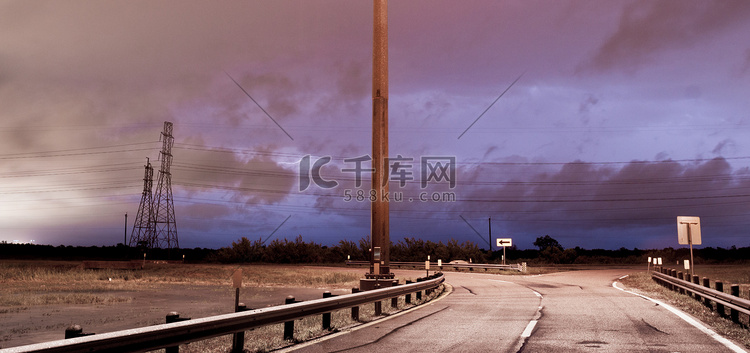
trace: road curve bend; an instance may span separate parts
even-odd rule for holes
[[[294,348],[296,352],[460,352],[637,352],[744,352],[741,348],[724,344],[651,300],[613,287],[612,282],[633,271],[628,269],[567,272],[533,276],[506,276],[475,273],[446,273],[446,280],[453,288],[453,292],[441,300],[428,303],[421,308],[347,333]]]

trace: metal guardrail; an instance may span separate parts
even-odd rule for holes
[[[141,352],[176,346],[182,344],[245,331],[262,326],[294,320],[309,316],[327,313],[426,290],[437,288],[445,279],[443,274],[437,274],[424,281],[380,289],[296,303],[196,319],[192,320],[119,331],[16,347],[0,349],[0,353],[50,353],[63,352],[67,353],[100,352]]]
[[[461,263],[442,263],[440,267],[436,262],[430,262],[430,268],[432,269],[436,268],[441,270],[444,268],[448,267],[456,269],[462,268],[475,269],[495,269],[510,270],[523,271],[521,264],[510,264],[506,265],[496,264],[481,264],[469,263],[465,264]],[[425,262],[397,262],[393,261],[389,263],[391,267],[398,267],[398,268],[406,266],[411,267],[419,267],[424,268]],[[369,265],[370,261],[347,261],[346,265]]]
[[[680,288],[686,291],[697,295],[703,298],[709,299],[716,303],[744,313],[750,315],[750,300],[738,297],[703,286],[665,274],[656,271],[652,273],[652,278],[659,282],[673,286],[673,288]]]

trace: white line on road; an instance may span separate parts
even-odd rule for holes
[[[533,329],[534,329],[537,322],[537,320],[531,320],[524,330],[521,335],[521,338],[525,339],[531,336]]]
[[[643,298],[652,302],[666,309],[679,317],[685,321],[711,337],[731,350],[737,353],[748,353],[748,352],[727,339],[723,337],[704,325],[683,312],[675,308],[655,299],[630,291],[624,289],[617,286],[617,282],[613,282],[612,286],[617,289]]]
[[[276,351],[276,352],[285,353],[291,352],[346,334],[362,329],[399,317],[425,307],[430,306],[443,299],[453,292],[453,286],[446,282],[444,282],[445,289],[442,294],[428,302],[405,309],[397,313],[390,315],[374,319],[374,320],[367,323],[355,326],[338,332],[305,342],[298,344]]]

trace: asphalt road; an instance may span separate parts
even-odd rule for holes
[[[541,352],[549,353],[558,352],[735,352],[660,305],[636,295],[616,289],[611,284],[619,278],[633,270],[618,270],[577,271],[536,276],[503,276],[472,273],[446,273],[447,281],[453,288],[452,293],[419,309],[335,337],[300,347],[295,352]]]

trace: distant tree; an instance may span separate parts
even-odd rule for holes
[[[537,246],[540,251],[546,250],[546,249],[551,247],[554,248],[558,249],[562,252],[563,248],[556,239],[553,238],[548,235],[543,236],[545,237],[538,237],[533,244],[533,245]]]
[[[240,238],[242,239],[232,243],[230,259],[231,262],[256,262],[261,260],[263,252],[263,246],[260,238],[256,241],[252,242],[245,237]]]
[[[348,255],[352,261],[365,261],[370,259],[366,257],[366,254],[362,252],[355,242],[347,240],[340,240],[339,244],[335,248],[335,252],[337,256],[341,259],[346,259]]]
[[[362,254],[364,254],[365,259],[368,261],[370,260],[371,244],[371,242],[369,236],[365,236],[359,240],[359,247]]]

